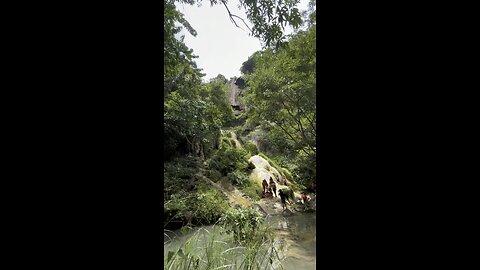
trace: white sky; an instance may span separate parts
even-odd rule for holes
[[[184,41],[187,46],[192,49],[195,55],[200,57],[195,59],[198,67],[203,69],[203,72],[207,75],[203,78],[205,82],[219,74],[223,74],[228,79],[235,76],[241,76],[240,67],[255,51],[261,50],[261,43],[259,39],[252,37],[248,35],[249,31],[245,26],[241,20],[236,20],[238,25],[244,29],[237,28],[230,20],[226,8],[222,5],[218,5],[210,6],[209,1],[203,1],[201,7],[194,5],[177,4],[179,11],[183,13],[186,19],[197,32],[196,38],[183,29],[182,33],[185,37]],[[232,14],[240,16],[252,27],[244,12],[237,7],[238,1],[232,0],[227,4]],[[298,6],[299,10],[305,10],[308,5],[308,0],[302,0]]]

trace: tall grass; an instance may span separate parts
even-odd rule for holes
[[[181,245],[169,251],[164,258],[164,270],[185,270],[189,269],[198,270],[214,270],[218,269],[241,270],[280,269],[284,269],[282,263],[283,260],[282,255],[283,246],[276,242],[273,236],[273,232],[270,225],[263,222],[254,230],[256,231],[241,241],[233,237],[232,233],[228,233],[223,224],[220,228],[217,223],[210,229],[203,228],[198,230]],[[168,240],[164,245],[168,245],[171,240]]]

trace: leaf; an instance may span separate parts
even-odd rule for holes
[[[167,265],[173,257],[174,253],[173,251],[169,251],[167,257]]]
[[[183,252],[183,251],[184,250],[180,249],[177,254],[182,258],[185,258],[186,256]]]

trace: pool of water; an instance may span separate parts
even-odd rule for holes
[[[286,270],[296,270],[303,269],[305,270],[316,269],[316,217],[314,213],[297,213],[293,215],[286,217],[280,215],[268,216],[266,220],[275,230],[275,237],[276,241],[284,246],[282,256],[284,259],[282,263]],[[197,233],[200,235],[194,245],[202,248],[208,239],[208,235],[214,231],[219,230],[213,226],[204,226],[188,230],[179,230],[172,232],[165,232],[164,240],[170,240],[164,246],[164,256],[168,255],[168,251],[174,251],[183,245],[185,241]],[[227,241],[230,237],[226,235],[219,235],[217,241]]]

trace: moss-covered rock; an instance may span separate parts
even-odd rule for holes
[[[257,147],[257,146],[252,142],[249,141],[244,144],[244,148],[252,155],[256,155],[260,152],[259,151]]]

